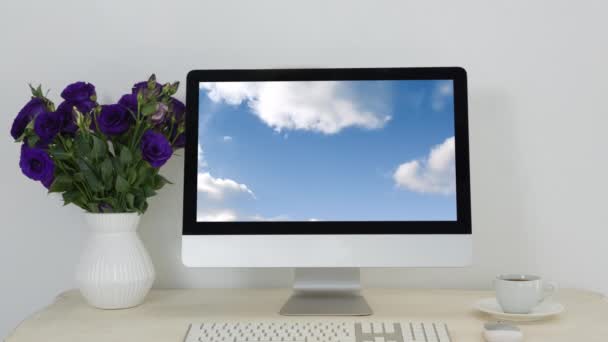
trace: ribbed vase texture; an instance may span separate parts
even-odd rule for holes
[[[90,235],[85,245],[76,273],[76,280],[80,291],[89,304],[95,307],[103,309],[120,309],[133,307],[141,304],[151,287],[155,277],[155,271],[150,257],[137,233],[140,216],[135,213],[91,214],[86,213],[84,218],[90,230]]]

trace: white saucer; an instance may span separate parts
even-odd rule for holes
[[[499,320],[523,322],[528,321],[535,321],[558,315],[565,310],[564,306],[561,304],[550,300],[542,303],[536,307],[529,314],[512,314],[503,312],[503,311],[495,298],[486,298],[476,301],[475,308],[480,311],[493,316]]]

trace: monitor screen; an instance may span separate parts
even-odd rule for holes
[[[199,82],[198,93],[196,201],[196,222],[250,222],[385,221],[457,221],[454,82],[450,79],[411,79],[405,80],[290,81]]]

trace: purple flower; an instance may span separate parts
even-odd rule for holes
[[[185,117],[185,113],[186,109],[184,103],[172,97],[169,102],[171,110],[177,122],[181,122]]]
[[[44,150],[35,147],[31,148],[26,143],[21,146],[20,167],[24,175],[31,179],[42,182],[45,187],[50,187],[54,178],[54,171],[55,167],[53,161],[48,154]]]
[[[96,94],[94,85],[84,82],[77,82],[69,85],[62,91],[61,96],[65,100],[74,102],[95,101]]]
[[[76,107],[80,113],[86,114],[90,112],[96,105],[96,103],[92,101],[75,102],[69,101],[63,101],[57,108],[57,112],[61,116],[62,120],[62,125],[61,132],[68,133],[72,134],[76,132],[77,128],[73,111],[73,108]]]
[[[113,211],[113,209],[111,205],[105,202],[98,204],[98,208],[99,212],[104,213],[112,213]]]
[[[165,136],[160,133],[149,130],[144,133],[141,142],[141,150],[143,159],[149,162],[152,167],[158,168],[165,164],[167,160],[171,157],[173,151],[170,144],[165,137]]]
[[[47,143],[51,141],[60,131],[62,127],[63,119],[60,113],[56,112],[50,112],[44,111],[36,116],[34,124],[34,132],[39,136],[41,143]]]
[[[18,139],[24,132],[25,128],[34,117],[39,114],[46,110],[44,102],[38,98],[32,98],[19,112],[13,122],[11,129],[11,135],[14,139]]]
[[[137,94],[124,94],[120,99],[118,103],[119,104],[131,111],[134,115],[137,115],[138,109],[138,107]]]
[[[132,121],[132,116],[124,106],[117,104],[107,105],[102,106],[101,111],[97,118],[97,123],[102,133],[109,135],[120,135],[128,130]]]
[[[185,133],[181,133],[175,140],[173,144],[174,148],[184,148],[185,146],[186,140]]]
[[[137,83],[133,85],[132,90],[132,94],[133,94],[137,95],[140,90],[143,90],[143,94],[146,98],[150,95],[160,95],[160,94],[162,90],[162,86],[159,82],[155,82],[155,86],[153,90],[148,89],[148,83],[147,81],[143,81]]]

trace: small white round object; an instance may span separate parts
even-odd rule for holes
[[[494,323],[488,323],[484,324],[484,328],[483,335],[487,342],[523,342],[523,334],[519,328],[513,325],[508,324],[500,322]]]

